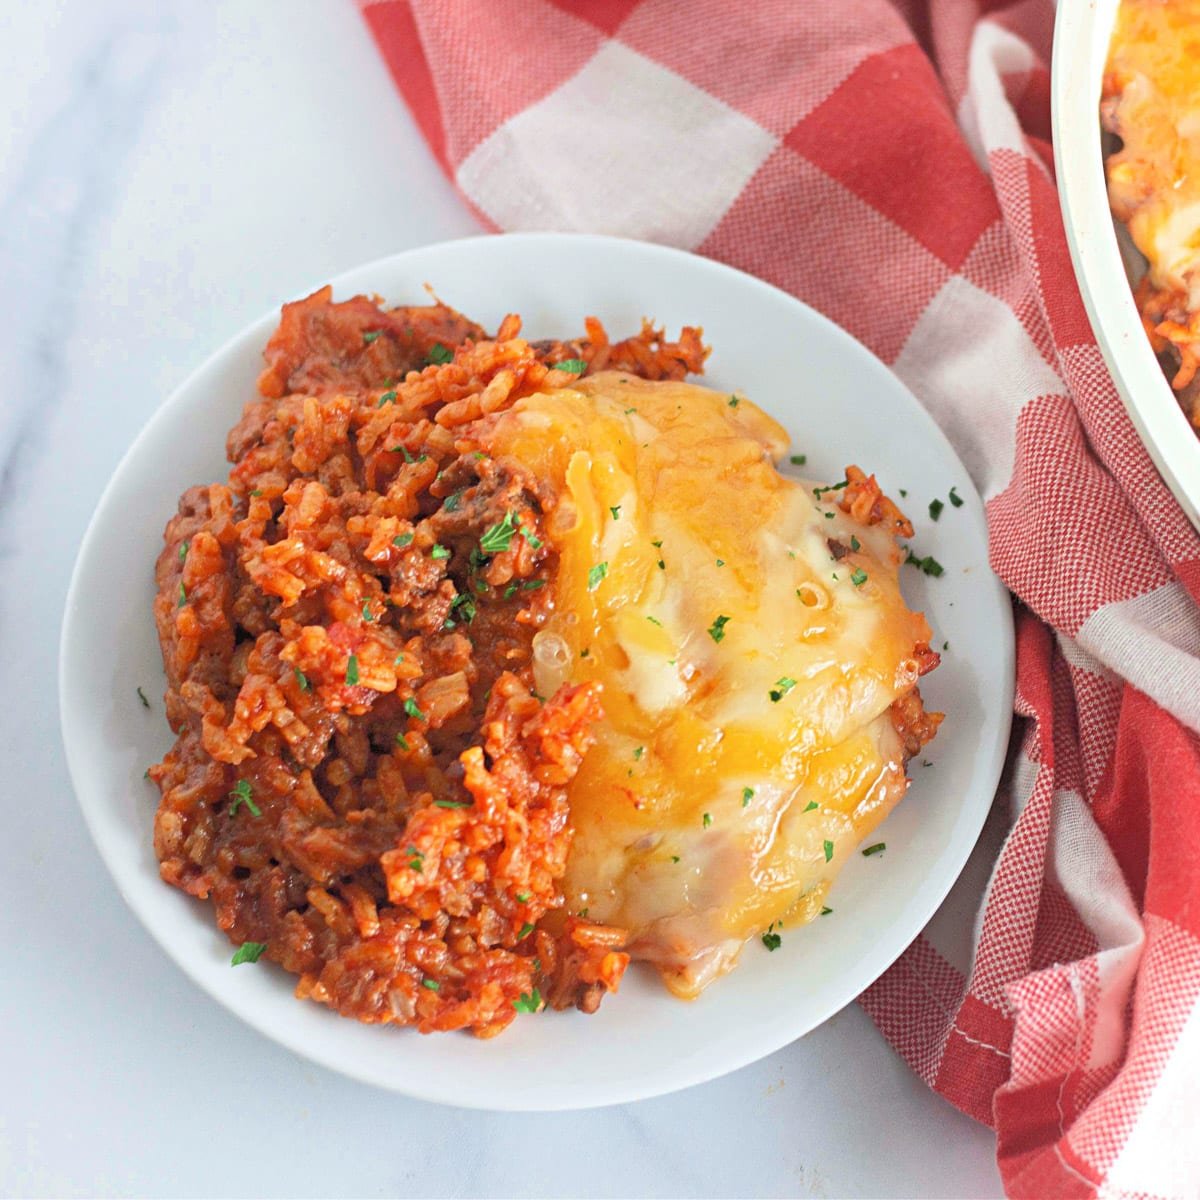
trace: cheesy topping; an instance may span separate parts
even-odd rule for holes
[[[1126,224],[1135,243],[1148,260],[1153,285],[1187,293],[1191,310],[1200,309],[1200,0],[1123,0],[1118,13],[1105,80],[1104,114],[1107,126],[1123,140],[1123,148],[1108,158],[1109,197],[1115,215]]]
[[[884,528],[857,523],[836,505],[838,490],[786,479],[774,465],[788,447],[785,431],[749,401],[686,383],[645,382],[607,371],[551,395],[530,395],[499,418],[491,445],[534,467],[559,496],[546,525],[559,555],[553,613],[534,641],[538,692],[548,695],[564,682],[601,681],[606,718],[569,792],[575,836],[565,883],[568,910],[632,930],[632,954],[657,963],[672,989],[689,996],[732,965],[743,942],[786,916],[805,921],[818,913],[830,882],[859,840],[880,822],[906,789],[903,754],[887,709],[917,681],[914,645],[930,638],[925,619],[907,609],[898,586],[899,549]]]

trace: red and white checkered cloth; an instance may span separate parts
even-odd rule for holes
[[[1200,629],[1200,542],[1139,443],[1101,360],[1076,289],[1061,222],[1049,145],[1048,59],[1054,10],[1049,0],[983,4],[975,0],[746,0],[359,0],[372,33],[435,155],[490,228],[607,232],[669,243],[720,259],[777,284],[828,314],[892,366],[951,437],[987,502],[993,568],[1018,597],[1018,751],[978,852],[942,912],[861,1002],[887,1037],[928,1083],[967,1113],[996,1127],[1003,1180],[1012,1196],[1200,1196]]]

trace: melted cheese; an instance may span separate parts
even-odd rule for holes
[[[837,491],[821,493],[781,476],[774,464],[788,447],[785,432],[753,404],[689,384],[651,383],[602,372],[569,390],[525,398],[498,420],[491,447],[534,466],[560,497],[547,525],[560,557],[551,618],[535,639],[535,672],[543,695],[566,681],[600,680],[606,716],[569,794],[575,835],[565,886],[568,909],[632,930],[634,956],[656,962],[672,989],[690,996],[732,964],[744,940],[787,916],[804,921],[817,914],[829,883],[858,841],[884,817],[906,789],[901,747],[886,710],[915,684],[914,644],[930,637],[924,618],[908,610],[898,589],[899,552],[888,533],[856,523],[836,506]],[[860,548],[837,561],[829,538]]]
[[[1154,285],[1187,293],[1192,310],[1200,309],[1200,0],[1124,0],[1118,13],[1105,80],[1106,105],[1111,111],[1110,123],[1125,145],[1107,160],[1109,195],[1115,215],[1127,224],[1133,241],[1148,260]]]

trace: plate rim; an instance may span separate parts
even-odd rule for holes
[[[270,1009],[244,1011],[227,992],[210,985],[186,952],[178,951],[144,915],[122,881],[124,868],[99,825],[99,811],[84,800],[85,790],[80,783],[86,768],[70,735],[67,698],[69,657],[83,578],[120,480],[142,445],[206,374],[214,370],[245,341],[262,340],[262,331],[278,322],[279,305],[275,305],[223,342],[184,378],[155,409],[114,468],[99,497],[77,551],[63,613],[57,675],[61,737],[73,791],[90,836],[123,901],[168,958],[192,983],[252,1029],[293,1053],[360,1082],[425,1101],[478,1110],[526,1112],[579,1110],[657,1097],[718,1078],[766,1057],[825,1023],[884,974],[928,924],[962,874],[978,842],[993,803],[980,804],[954,869],[948,871],[927,902],[928,911],[911,917],[884,964],[863,983],[846,970],[836,1004],[820,1019],[800,1021],[785,1038],[768,1038],[711,1066],[703,1056],[678,1065],[676,1075],[601,1087],[593,1097],[555,1096],[548,1102],[521,1095],[471,1097],[423,1079],[420,1092],[400,1078],[383,1079],[269,1024]],[[823,326],[830,337],[853,345],[854,351],[873,360],[911,400],[928,427],[926,433],[939,439],[961,473],[986,529],[984,504],[958,453],[919,400],[885,363],[828,317],[782,289],[724,263],[669,246],[607,235],[548,232],[474,235],[432,243],[368,260],[295,295],[306,295],[328,283],[336,295],[347,290],[346,280],[401,267],[404,261],[465,243],[595,243],[725,274],[799,310]],[[999,630],[1003,711],[979,778],[992,780],[992,798],[999,785],[1011,738],[1015,684],[1015,630],[1007,590],[987,565],[990,586],[997,595],[1002,616]],[[969,810],[960,804],[959,819]]]
[[[1124,406],[1158,472],[1194,527],[1200,532],[1200,431],[1194,430],[1179,405],[1143,329],[1120,254],[1105,184],[1099,117],[1100,91],[1118,0],[1058,0],[1051,63],[1051,128],[1060,207],[1074,273],[1094,337]]]

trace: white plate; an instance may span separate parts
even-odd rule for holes
[[[128,452],[102,498],[83,542],[66,606],[60,664],[63,733],[72,779],[91,832],[123,896],[161,945],[200,986],[260,1031],[317,1062],[361,1080],[426,1099],[492,1109],[565,1109],[633,1100],[707,1080],[760,1058],[809,1031],[854,998],[892,963],[932,915],[969,856],[993,797],[1008,740],[1013,682],[1013,641],[1009,597],[988,568],[983,508],[961,463],[935,424],[893,375],[848,335],[796,300],[746,274],[676,250],[622,240],[570,235],[517,235],[471,239],[427,247],[360,267],[333,281],[335,298],[376,291],[392,303],[422,302],[428,280],[444,299],[492,329],[509,310],[521,313],[529,336],[567,336],[581,332],[583,316],[595,313],[616,336],[635,331],[646,313],[676,332],[683,323],[702,323],[712,347],[708,378],[716,388],[742,390],[789,427],[813,477],[838,478],[849,461],[874,470],[892,493],[906,487],[910,510],[922,518],[930,499],[956,486],[966,505],[919,524],[915,545],[946,564],[940,580],[905,571],[909,601],[924,609],[949,652],[924,689],[931,706],[950,714],[908,796],[880,831],[887,853],[849,862],[829,899],[835,914],[786,933],[779,952],[748,944],[739,968],[691,1004],[678,1001],[638,968],[592,1018],[574,1012],[521,1018],[495,1041],[364,1026],[293,997],[294,978],[272,966],[229,968],[230,944],[215,928],[210,908],[161,883],[150,841],[156,791],[142,773],[171,744],[162,709],[163,672],[151,615],[154,560],[179,493],[191,483],[225,478],[224,435],[254,391],[261,351],[279,316],[272,311],[210,359],[164,404]],[[138,685],[153,699],[149,713],[138,702]]]
[[[1132,421],[1164,479],[1196,527],[1200,530],[1200,440],[1177,402],[1141,325],[1108,203],[1102,156],[1099,108],[1103,76],[1119,0],[1059,0],[1052,58],[1052,129],[1057,178],[1066,232],[1079,285],[1096,339]]]

